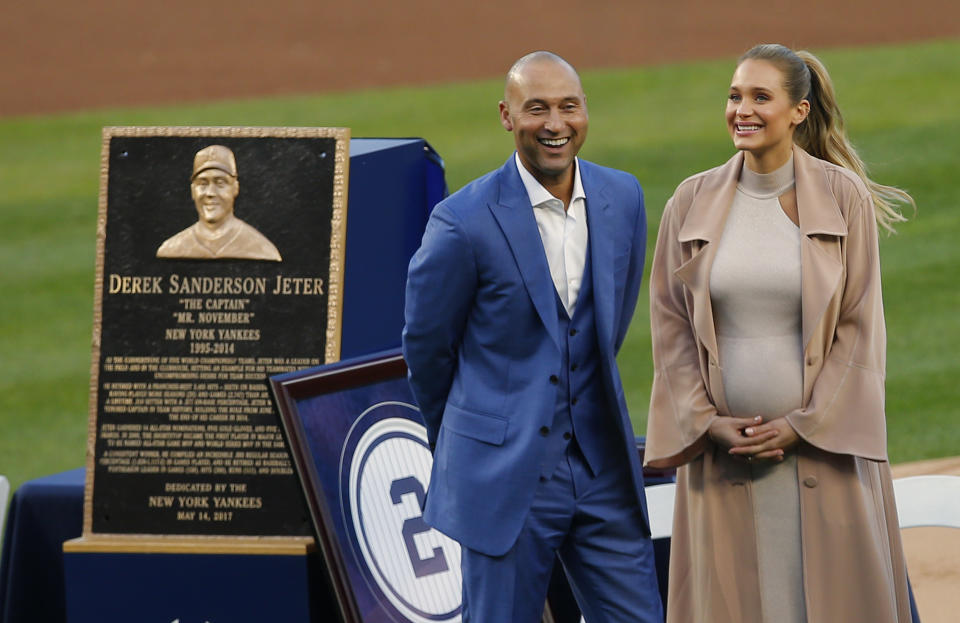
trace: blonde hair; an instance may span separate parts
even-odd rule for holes
[[[760,44],[750,49],[738,59],[737,66],[747,59],[764,60],[776,66],[784,74],[784,86],[793,103],[806,99],[811,106],[806,120],[797,127],[794,133],[794,142],[811,155],[851,170],[863,180],[873,198],[878,226],[891,233],[896,233],[893,224],[907,220],[899,209],[900,205],[911,205],[916,212],[916,204],[913,198],[902,189],[877,183],[868,177],[866,166],[847,137],[842,115],[838,106],[832,81],[823,63],[809,51],[795,51],[778,44]]]

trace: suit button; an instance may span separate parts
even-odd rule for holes
[[[816,357],[811,355],[807,358],[806,362],[807,366],[813,366],[817,363],[817,359]]]
[[[545,426],[542,426],[539,430],[540,435],[545,437],[548,436],[548,435],[550,431],[549,427]]]
[[[556,385],[559,383],[559,379],[557,375],[550,375],[549,380],[550,384]]]
[[[576,371],[578,368],[578,364],[575,363],[571,365],[570,370],[572,371]]]
[[[565,440],[569,440],[572,438],[572,434],[570,432],[567,432],[563,433],[563,439]]]
[[[578,398],[577,397],[573,397],[571,400],[571,404],[575,406],[578,402]]]
[[[815,488],[818,484],[818,479],[813,476],[809,476],[805,478],[802,481],[805,487],[811,488]]]
[[[572,327],[569,331],[569,334],[571,337],[576,335],[577,333],[577,329],[573,328]]]

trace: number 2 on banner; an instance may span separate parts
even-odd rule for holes
[[[402,531],[404,542],[416,577],[418,578],[447,571],[449,567],[441,547],[433,547],[432,556],[425,558],[421,558],[415,540],[416,535],[429,532],[432,528],[426,524],[421,514],[404,521]],[[413,494],[416,498],[417,509],[422,507],[425,496],[424,487],[417,478],[410,476],[393,481],[390,490],[391,498],[394,504],[400,504],[404,495]]]

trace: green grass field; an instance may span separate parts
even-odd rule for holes
[[[97,202],[102,125],[199,125],[348,126],[355,137],[425,137],[445,159],[451,190],[503,162],[512,149],[512,137],[499,127],[496,107],[503,83],[496,80],[463,84],[183,106],[177,108],[98,111],[52,117],[0,119],[0,470],[16,487],[24,480],[83,465],[86,442]],[[957,322],[960,221],[960,146],[960,40],[900,46],[821,51],[835,79],[849,130],[876,179],[911,190],[921,210],[896,236],[882,240],[883,275],[889,340],[887,400],[891,460],[897,462],[960,454],[960,327]],[[592,116],[583,157],[635,173],[645,187],[651,232],[650,251],[662,208],[675,185],[692,173],[724,162],[732,152],[722,115],[733,59],[650,68],[583,72]],[[643,433],[651,373],[647,297],[643,294],[620,361],[637,432]]]

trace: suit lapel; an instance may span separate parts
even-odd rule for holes
[[[614,257],[616,234],[610,202],[606,192],[606,188],[600,185],[592,174],[589,164],[581,160],[580,165],[581,178],[586,198],[586,209],[595,320],[601,350],[606,356],[609,347],[613,342],[613,326],[615,311]]]
[[[516,168],[514,157],[512,155],[498,173],[500,194],[491,210],[507,241],[522,277],[526,289],[536,310],[553,341],[559,347],[556,294],[539,231],[528,196]]]

